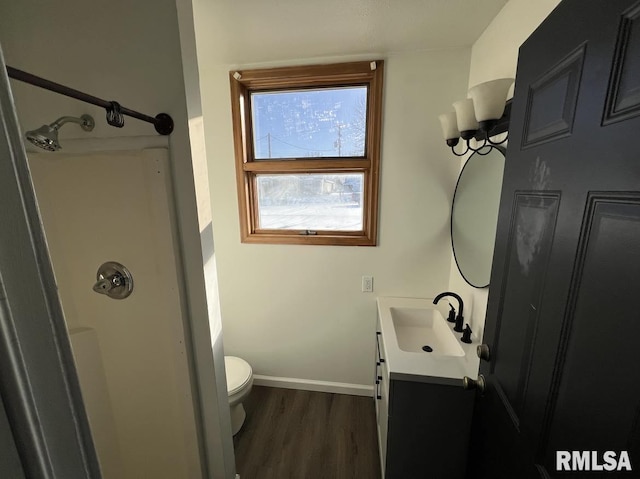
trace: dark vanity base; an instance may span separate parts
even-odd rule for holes
[[[402,479],[424,477],[455,479],[464,478],[469,437],[473,410],[474,394],[464,390],[461,386],[450,386],[392,379],[390,383],[388,429],[385,479]]]

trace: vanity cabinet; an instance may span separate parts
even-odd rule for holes
[[[375,377],[375,397],[378,438],[383,478],[390,479],[425,478],[440,478],[455,479],[464,477],[475,393],[462,389],[462,382],[443,378],[389,373],[392,369],[384,356],[384,339],[379,326],[376,338]]]

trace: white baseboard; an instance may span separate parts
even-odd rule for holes
[[[292,389],[352,395],[373,397],[373,386],[369,386],[354,384],[313,380],[292,378],[278,377],[259,375],[254,375],[254,385]]]

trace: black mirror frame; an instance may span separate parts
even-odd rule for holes
[[[490,282],[482,286],[474,284],[467,278],[461,268],[456,255],[453,239],[453,209],[455,204],[455,200],[461,178],[472,156],[476,155],[478,153],[474,153],[466,160],[465,164],[459,174],[457,179],[451,206],[450,219],[450,237],[451,247],[458,271],[467,284],[475,288],[480,289],[486,288],[489,286]],[[487,148],[494,148],[501,152],[506,160],[506,148],[501,145],[496,146],[491,146]],[[479,156],[484,156],[487,154],[483,154]]]

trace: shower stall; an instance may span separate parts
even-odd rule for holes
[[[28,165],[73,356],[82,398],[102,477],[109,479],[135,479],[148,477],[156,479],[201,478],[203,473],[201,432],[192,379],[191,355],[188,347],[189,331],[185,329],[185,303],[180,252],[171,177],[169,143],[166,136],[102,139],[92,142],[81,139],[59,141],[58,132],[65,124],[77,124],[87,133],[96,126],[93,118],[86,114],[79,117],[63,116],[51,123],[25,133],[25,139],[32,144],[27,151]],[[132,113],[115,102],[107,102],[107,122],[122,126],[124,114]],[[174,128],[171,118],[163,113],[155,118],[133,112],[146,118],[166,135]]]
[[[135,479],[145,477],[165,479],[197,477],[190,468],[199,461],[182,319],[167,148],[138,148],[133,150],[65,153],[74,142],[67,142],[58,154],[28,152],[28,160],[81,386],[83,397],[104,478]],[[113,295],[113,291],[128,291],[126,279],[113,287],[114,274],[104,274],[101,280],[99,268],[115,263],[125,267],[131,280],[129,295]],[[112,294],[97,294],[101,291],[106,284]]]

